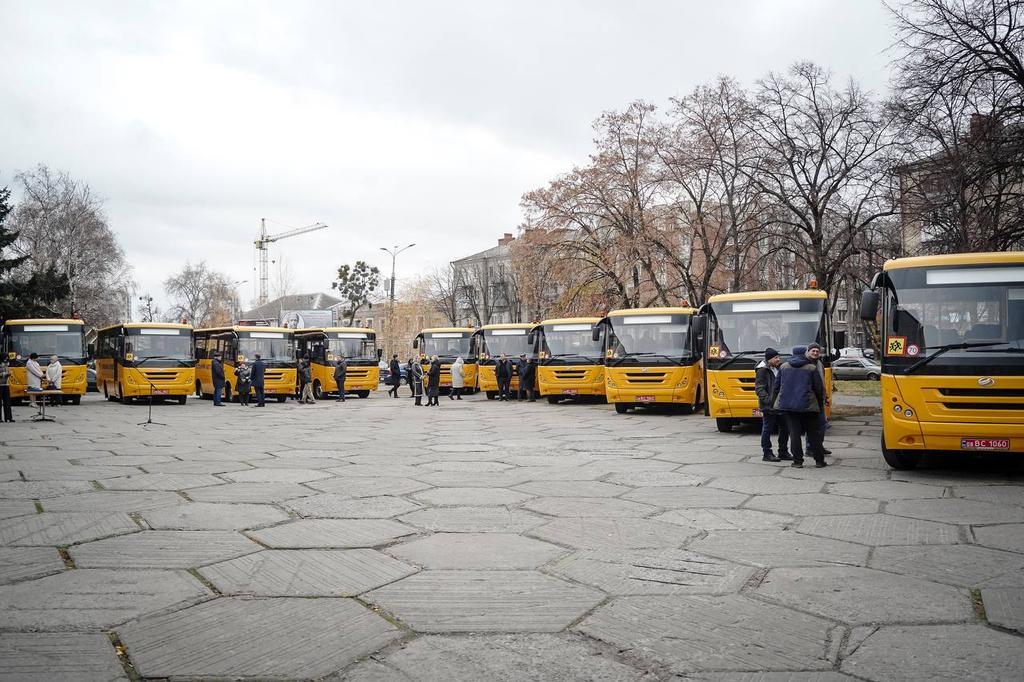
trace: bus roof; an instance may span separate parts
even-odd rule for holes
[[[177,323],[154,323],[123,323],[108,326],[98,330],[98,332],[104,332],[113,329],[121,328],[134,329],[146,328],[169,329],[192,329],[192,325]]]
[[[886,271],[910,268],[941,266],[972,265],[983,265],[988,264],[995,265],[1024,263],[1024,251],[974,253],[912,257],[888,260],[882,268]]]
[[[196,329],[195,332],[217,333],[221,333],[229,331],[240,332],[277,332],[294,333],[298,330],[288,328],[278,327],[252,326],[227,326],[223,327],[217,327]]]
[[[78,319],[39,318],[41,319],[12,319],[4,321],[4,325],[34,325],[53,324],[76,325],[84,326],[84,322]]]
[[[766,300],[781,299],[827,299],[827,294],[824,290],[810,289],[806,290],[785,290],[763,291],[739,292],[714,295],[708,298],[708,302],[712,303],[736,301]]]
[[[296,335],[300,335],[312,333],[347,333],[345,332],[359,333],[376,334],[375,330],[371,328],[359,327],[328,327],[326,328],[306,328],[293,330]]]
[[[598,317],[575,317],[573,318],[560,318],[546,319],[539,323],[541,326],[548,325],[581,323],[596,324],[600,322],[602,318]]]
[[[691,315],[696,314],[696,309],[688,307],[655,307],[651,308],[625,309],[612,310],[608,313],[608,317],[615,316],[652,315],[660,314]]]
[[[472,333],[476,330],[471,327],[442,327],[438,328],[428,328],[420,330],[420,334],[431,333],[444,333],[459,332]]]
[[[530,323],[503,323],[501,324],[491,324],[480,327],[476,332],[479,333],[494,330],[508,329],[523,330],[531,330],[537,325]]]

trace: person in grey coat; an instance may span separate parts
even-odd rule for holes
[[[338,402],[345,402],[346,398],[346,393],[345,386],[348,362],[346,358],[342,356],[336,362],[333,377],[337,384],[338,396]]]
[[[412,362],[409,369],[410,385],[413,390],[413,396],[415,401],[415,405],[422,406],[422,398],[424,394],[424,381],[425,371],[423,365],[419,362]]]

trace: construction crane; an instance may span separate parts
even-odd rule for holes
[[[269,236],[266,229],[266,221],[264,217],[261,221],[261,231],[255,242],[255,247],[259,253],[260,261],[258,306],[268,302],[268,283],[269,279],[268,264],[268,245],[280,240],[319,230],[325,229],[327,225],[319,222],[303,227],[296,228],[285,232]]]

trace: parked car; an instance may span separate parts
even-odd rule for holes
[[[380,383],[391,385],[391,374],[390,370],[386,365],[380,369]],[[407,385],[408,381],[407,373],[407,368],[405,364],[400,364],[400,382],[401,385]]]
[[[94,364],[91,360],[87,366],[87,392],[98,392],[97,380],[97,376]]]
[[[840,356],[844,358],[860,358],[875,359],[875,352],[873,349],[869,348],[846,347],[841,349],[840,350]]]
[[[881,375],[881,367],[868,358],[843,357],[836,360],[832,363],[833,375],[835,379],[879,380]]]

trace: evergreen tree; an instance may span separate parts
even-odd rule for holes
[[[0,189],[0,321],[9,319],[54,316],[58,315],[56,306],[60,300],[67,297],[70,292],[66,276],[52,268],[34,273],[26,280],[19,279],[14,271],[25,263],[27,256],[7,258],[5,253],[18,237],[18,233],[11,230],[4,224],[12,209],[9,201],[11,192],[7,187]]]

